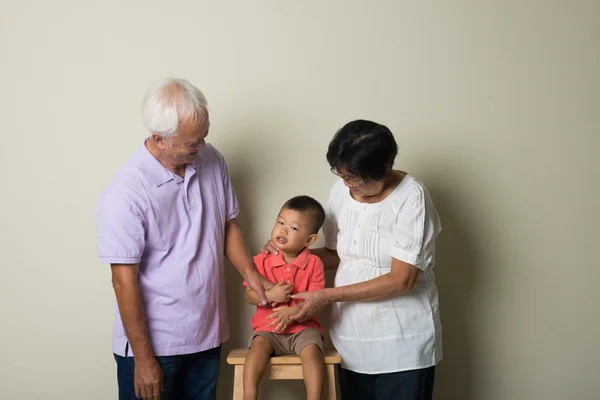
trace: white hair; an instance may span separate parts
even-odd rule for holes
[[[185,121],[205,121],[208,125],[209,121],[209,117],[206,98],[200,90],[186,80],[182,79],[166,79],[158,82],[148,91],[143,104],[142,118],[144,123],[151,134],[155,132],[167,139],[171,138],[178,135],[177,131],[181,123]]]

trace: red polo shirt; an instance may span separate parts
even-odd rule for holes
[[[293,284],[293,294],[309,291],[319,290],[325,287],[324,268],[323,264],[320,258],[310,253],[308,247],[291,263],[286,263],[281,254],[276,255],[270,254],[268,255],[260,254],[254,257],[254,262],[259,273],[271,281],[276,283],[282,281]],[[271,332],[275,329],[277,325],[271,327],[267,326],[274,320],[265,318],[273,313],[272,307],[257,307],[256,311],[251,321],[251,325],[254,331],[267,331]],[[295,333],[310,327],[315,328],[324,333],[323,327],[315,315],[311,319],[303,323],[291,323],[285,331],[276,333],[288,334]],[[292,307],[300,302],[296,299],[292,299],[286,304],[279,304],[279,306],[287,305]],[[248,286],[245,281],[243,285]]]

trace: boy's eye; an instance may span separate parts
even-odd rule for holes
[[[290,228],[293,230],[297,230],[295,231],[299,230],[295,227]]]
[[[283,222],[281,221],[277,221],[278,224],[283,225]]]

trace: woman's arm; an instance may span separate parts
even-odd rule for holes
[[[298,299],[303,299],[301,311],[289,319],[303,322],[318,312],[325,306],[333,302],[352,301],[379,300],[387,298],[396,295],[409,292],[413,288],[420,270],[413,265],[393,258],[390,272],[386,274],[368,281],[346,286],[322,289],[318,291],[299,293],[291,297]]]
[[[320,248],[314,249],[309,250],[315,255],[319,257],[323,263],[324,269],[328,270],[335,269],[339,266],[340,260],[337,251],[324,247]]]

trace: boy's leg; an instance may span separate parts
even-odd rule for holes
[[[247,354],[244,366],[243,382],[244,394],[243,396],[244,400],[256,400],[258,395],[258,387],[267,365],[270,357],[273,352],[273,347],[269,340],[265,337],[258,335],[252,339],[249,352]]]
[[[303,375],[307,394],[307,400],[320,400],[322,395],[324,378],[324,365],[322,352],[318,345],[314,344],[309,344],[300,351],[300,359],[301,357]]]
[[[322,395],[324,380],[323,342],[321,332],[313,328],[307,328],[293,335],[292,340],[292,348],[295,354],[299,355],[301,359],[303,375],[305,383],[308,400],[320,400]]]

